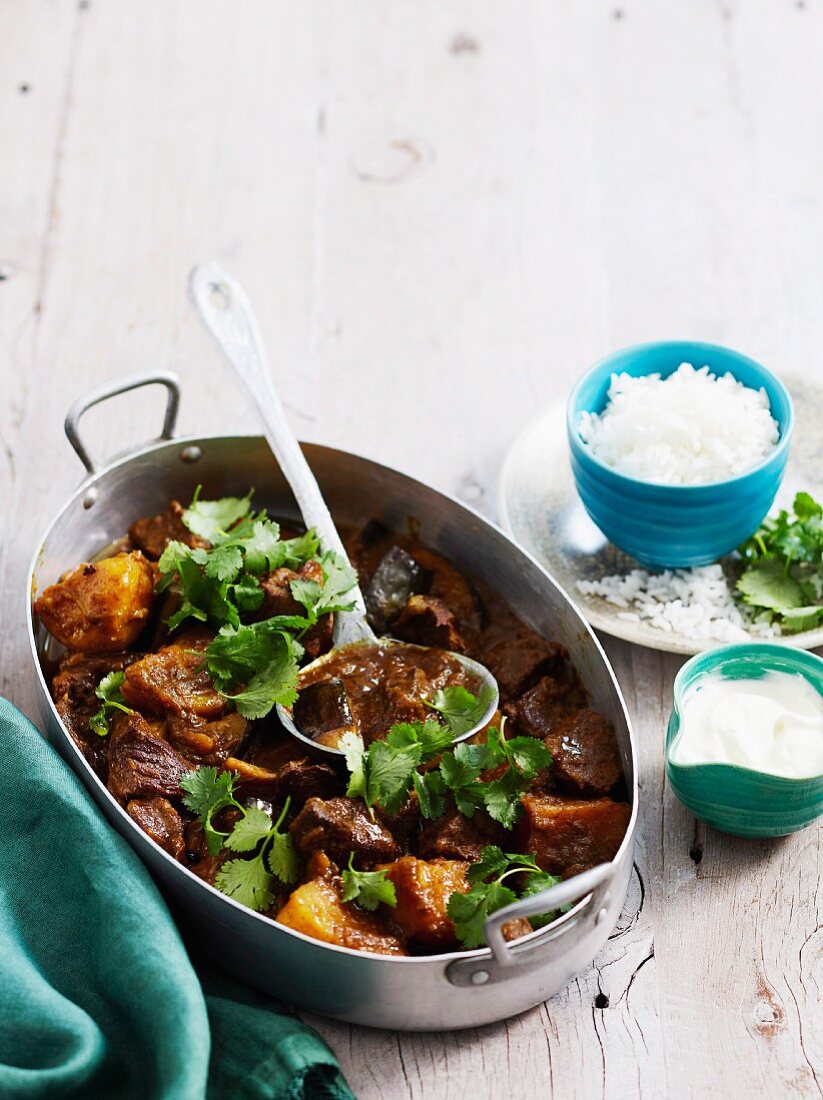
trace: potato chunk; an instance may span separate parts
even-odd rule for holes
[[[309,881],[296,888],[275,918],[278,923],[323,942],[355,949],[390,955],[407,955],[406,949],[400,938],[390,930],[384,916],[361,909],[354,903],[343,903],[342,898],[342,883],[334,867],[326,857],[320,855],[313,858],[310,868],[315,874]]]
[[[454,927],[446,912],[451,893],[465,893],[469,888],[467,873],[469,865],[464,861],[440,859],[426,861],[410,856],[405,856],[385,868],[388,876],[395,886],[397,904],[392,917],[408,937],[428,946],[445,947],[456,944]]]
[[[49,586],[35,602],[34,609],[50,634],[69,649],[91,653],[115,652],[133,645],[146,624],[154,602],[154,569],[140,551],[123,553],[94,563],[82,564],[62,577],[56,584]]]
[[[518,849],[527,853],[535,852],[538,865],[552,874],[570,877],[603,862],[613,859],[624,837],[632,813],[629,803],[617,803],[608,798],[589,800],[573,800],[551,795],[523,795],[522,800],[524,811],[517,827]]]

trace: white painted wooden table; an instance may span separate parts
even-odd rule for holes
[[[35,703],[23,633],[23,570],[38,534],[81,474],[60,427],[69,401],[98,381],[148,367],[176,369],[184,379],[183,432],[253,431],[254,425],[185,302],[186,272],[199,259],[217,257],[246,284],[257,306],[295,429],[303,438],[348,448],[395,465],[493,515],[495,474],[509,441],[540,405],[560,399],[575,376],[603,353],[636,340],[681,336],[726,342],[789,374],[821,374],[823,250],[823,5],[817,0],[566,3],[556,0],[360,0],[221,3],[216,0],[4,0],[0,7],[0,608],[0,689],[32,715]],[[467,1033],[398,1036],[316,1020],[361,1098],[817,1096],[823,1086],[820,829],[776,842],[739,842],[699,828],[664,785],[661,749],[676,659],[607,642],[633,714],[640,748],[642,809],[635,879],[621,926],[593,967],[549,1003],[513,1021]],[[161,395],[88,416],[99,453],[117,451],[156,432]]]

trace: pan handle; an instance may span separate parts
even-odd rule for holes
[[[100,468],[87,448],[80,434],[80,419],[90,408],[113,397],[147,385],[160,384],[167,389],[167,400],[162,430],[158,440],[167,440],[173,437],[180,402],[180,382],[178,376],[170,372],[155,372],[150,374],[138,374],[126,376],[98,386],[89,391],[73,403],[66,416],[64,425],[66,436],[89,474],[94,475]]]
[[[591,901],[587,911],[597,913],[605,906],[607,892],[614,876],[614,864],[603,863],[570,879],[558,883],[536,894],[519,899],[491,914],[487,919],[484,926],[485,939],[499,967],[510,967],[515,961],[512,950],[504,939],[502,929],[505,924],[513,920],[546,913],[568,906],[591,894]]]
[[[617,873],[617,867],[612,863],[603,863],[572,878],[558,883],[535,895],[519,899],[491,914],[484,924],[485,941],[492,955],[470,957],[455,960],[448,968],[447,975],[452,984],[477,986],[504,980],[525,969],[530,970],[541,963],[541,954],[554,951],[566,934],[580,929],[580,922],[596,926],[606,916],[610,898],[609,893]],[[503,937],[502,927],[511,920],[545,913],[567,906],[587,897],[589,902],[570,924],[546,929],[546,935],[534,937],[527,942],[508,944]]]

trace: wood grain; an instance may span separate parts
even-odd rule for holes
[[[81,473],[60,433],[66,407],[80,392],[103,379],[147,368],[175,368],[184,379],[183,432],[248,431],[254,426],[185,303],[185,278],[195,261],[214,256],[244,281],[256,304],[297,433],[396,465],[494,515],[494,478],[507,445],[537,407],[559,399],[582,368],[615,346],[680,335],[726,342],[787,373],[821,378],[823,274],[822,7],[814,0],[775,4],[606,2],[451,0],[236,1],[8,0],[0,8],[0,561],[0,689],[33,715],[22,615],[24,570],[36,539]],[[360,1098],[817,1096],[823,1092],[821,830],[774,842],[743,842],[697,827],[663,782],[662,739],[678,659],[608,641],[607,646],[634,717],[639,747],[642,808],[636,870],[621,925],[592,967],[552,1001],[514,1020],[467,1033],[396,1035],[317,1020]],[[87,420],[96,454],[111,454],[159,430],[160,394],[136,401],[125,398]]]

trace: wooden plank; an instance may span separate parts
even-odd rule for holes
[[[259,310],[278,378],[300,434],[395,464],[494,515],[494,477],[507,444],[537,407],[562,398],[574,376],[602,353],[639,340],[684,334],[730,343],[783,371],[819,377],[823,318],[816,297],[823,272],[820,36],[823,10],[815,4],[662,6],[649,0],[571,5],[524,0],[503,9],[491,0],[264,4],[150,0],[138,6],[66,1],[48,5],[12,2],[0,9],[1,261],[15,270],[0,286],[0,689],[33,714],[20,611],[22,577],[31,546],[80,473],[60,435],[65,408],[78,393],[105,378],[150,367],[179,370],[184,380],[182,429],[193,432],[253,430],[254,424],[186,305],[185,278],[192,263],[215,255],[245,282]],[[619,929],[591,968],[551,1001],[514,1020],[466,1033],[399,1035],[318,1021],[360,1097],[587,1096],[820,1095],[822,1079],[820,829],[768,845],[736,841],[697,827],[664,782],[662,742],[677,659],[607,642],[638,730],[642,803],[636,872]],[[89,434],[101,456],[156,432],[162,401],[157,393],[89,417]]]

